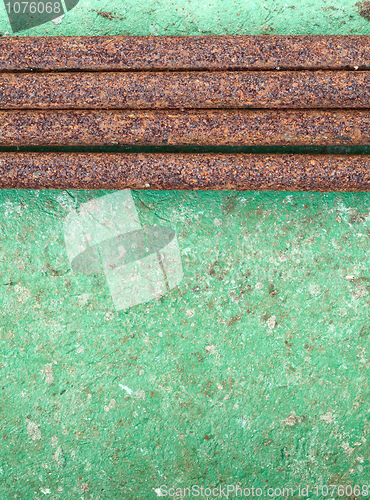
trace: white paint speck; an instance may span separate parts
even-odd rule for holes
[[[114,317],[114,313],[111,311],[109,312],[107,312],[104,317],[105,322],[107,322],[111,321]]]
[[[297,423],[301,423],[303,419],[295,414],[294,410],[287,418],[282,421],[285,425],[292,426],[296,425]]]
[[[127,394],[131,396],[133,394],[133,390],[126,386],[119,383],[119,385],[121,389],[126,391]]]
[[[333,418],[333,414],[331,412],[327,412],[326,414],[320,416],[320,419],[327,423],[332,423],[334,421]]]
[[[88,491],[89,489],[89,483],[82,483],[80,489],[81,487],[81,491],[84,492]]]
[[[247,423],[247,420],[243,418],[238,419],[237,421],[242,429],[246,427]]]
[[[276,316],[274,315],[269,318],[268,319],[266,323],[267,323],[268,328],[272,330],[273,329],[275,328],[277,323],[276,320]]]
[[[90,294],[89,293],[85,293],[78,296],[77,301],[78,305],[82,307],[86,305],[89,300],[90,296]]]
[[[27,433],[32,441],[39,440],[43,437],[42,436],[40,429],[40,425],[34,424],[36,423],[29,421],[31,420],[26,420],[27,426]]]
[[[212,345],[207,345],[205,348],[206,351],[211,354],[216,354],[217,352],[216,347],[215,349],[215,344],[210,344]]]
[[[113,399],[112,398],[109,404],[110,405],[104,406],[104,410],[107,412],[114,408],[115,408],[116,404],[116,401]]]
[[[354,448],[350,447],[348,442],[343,442],[342,441],[341,446],[345,452],[348,456],[352,454],[354,452]]]
[[[53,374],[53,364],[51,363],[47,363],[41,371],[42,376],[45,378],[45,382],[49,384],[53,383],[54,379]]]
[[[308,288],[310,294],[316,296],[320,295],[321,291],[321,290],[320,286],[314,284],[310,284]]]
[[[292,203],[293,197],[293,195],[289,195],[284,198],[284,203]]]
[[[30,297],[31,296],[30,291],[26,288],[20,285],[16,285],[14,288],[15,291],[17,295],[17,302],[22,304],[26,302]]]
[[[63,467],[64,467],[66,462],[65,459],[61,445],[60,447],[59,445],[53,457],[58,466],[62,468]]]
[[[353,291],[352,294],[354,297],[356,299],[364,297],[368,295],[368,291],[364,288],[366,287],[359,287]]]
[[[63,19],[65,16],[64,14],[54,19],[52,19],[52,22],[56,25],[60,25],[62,23]]]
[[[143,390],[139,389],[140,390],[135,391],[135,398],[145,400],[145,392]]]
[[[165,496],[166,495],[162,494],[161,488],[153,488],[154,491],[157,495],[159,497]]]

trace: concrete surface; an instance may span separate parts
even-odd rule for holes
[[[369,485],[369,400],[370,268],[369,264],[370,206],[368,193],[331,193],[132,192],[141,223],[167,225],[176,230],[180,247],[184,277],[180,284],[161,298],[117,313],[103,275],[75,275],[70,269],[63,234],[63,220],[83,203],[108,192],[56,191],[0,191],[0,499],[159,499],[160,487],[217,487],[239,483],[244,488],[263,488],[262,498],[267,498],[267,488],[295,488],[290,498],[308,498],[297,489],[309,485],[309,498],[343,498],[340,490],[326,496],[320,485]],[[185,1],[129,1],[117,5],[107,0],[83,0],[58,24],[51,22],[20,35],[157,34],[370,34],[370,22],[358,14],[358,6],[348,0],[299,2],[267,1],[260,3],[224,0],[200,3]],[[11,31],[3,5],[0,32]],[[102,17],[95,10],[107,12],[122,19]],[[351,498],[368,498],[365,488]]]

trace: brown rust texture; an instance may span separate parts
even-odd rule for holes
[[[128,111],[81,111],[0,111],[0,146],[79,146],[142,145],[146,146],[175,145],[231,146],[252,145],[370,145],[370,110],[240,110]]]
[[[356,66],[362,69],[370,69],[369,44],[367,36],[190,36],[156,37],[4,37],[0,38],[0,71],[49,70],[53,71],[70,70],[185,70],[276,69],[352,69]]]
[[[370,145],[369,109],[370,95],[370,72],[361,70],[370,69],[368,37],[308,36],[208,37],[6,37],[0,39],[0,146],[19,146],[198,145],[204,146],[237,145]],[[0,188],[109,189],[192,189],[360,191],[370,189],[369,156],[351,155],[174,154],[12,153],[0,153]]]
[[[110,72],[92,73],[45,73],[0,74],[0,109],[133,109],[220,108],[224,109],[245,108],[368,108],[370,100],[370,71],[336,71],[234,72],[147,72],[125,73]]]
[[[0,153],[0,188],[56,189],[127,189],[230,190],[349,191],[366,191],[370,189],[370,179],[369,158],[361,155],[308,155],[182,154],[126,154],[52,153],[48,154],[32,153]]]

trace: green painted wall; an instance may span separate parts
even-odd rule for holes
[[[161,298],[119,313],[114,308],[104,275],[85,276],[71,273],[64,243],[63,222],[68,213],[86,201],[108,193],[94,191],[0,191],[0,499],[157,499],[156,487],[222,486],[240,483],[241,487],[268,488],[294,487],[293,498],[299,498],[298,486],[310,485],[310,498],[333,498],[311,489],[316,485],[369,485],[370,402],[369,398],[370,280],[369,250],[370,232],[370,202],[368,193],[332,193],[132,192],[142,224],[165,224],[176,230],[181,251],[184,277],[179,286]],[[279,34],[370,34],[370,22],[359,15],[354,1],[329,2],[267,1],[258,5],[250,1],[129,1],[117,5],[107,0],[83,0],[57,25],[49,23],[20,35]],[[11,31],[2,5],[0,32]],[[94,11],[106,11],[124,19],[107,19]]]
[[[300,2],[296,0],[267,0],[263,2],[254,2],[250,0],[207,0],[200,2],[185,0],[132,0],[116,2],[109,0],[80,0],[77,6],[68,13],[60,25],[52,23],[23,32],[22,35],[159,35],[248,34],[256,35],[265,34],[369,34],[369,22],[359,15],[359,9],[354,0],[342,0],[338,2],[321,0],[313,0],[306,2]],[[2,5],[2,20],[0,30],[4,33],[11,33],[10,26],[6,20],[6,8]],[[109,13],[108,18],[100,16],[97,11]]]

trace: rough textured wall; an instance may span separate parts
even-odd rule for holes
[[[71,272],[64,241],[63,220],[73,209],[78,211],[85,201],[104,196],[107,192],[1,191],[0,204],[0,498],[37,499],[155,499],[159,487],[216,486],[239,483],[245,487],[294,487],[293,498],[298,498],[298,486],[327,484],[360,485],[369,484],[369,340],[370,268],[368,257],[370,230],[369,194],[275,193],[133,192],[141,224],[170,226],[177,232],[184,275],[179,285],[160,298],[124,311],[115,311],[104,274],[86,276]],[[52,22],[19,35],[158,34],[370,34],[369,21],[359,15],[355,2],[250,2],[130,1],[123,3],[82,0],[58,25]],[[0,32],[10,31],[3,6]],[[309,498],[324,498],[320,490]]]

